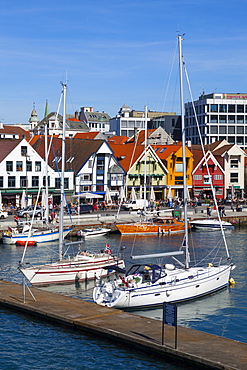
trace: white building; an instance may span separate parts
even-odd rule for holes
[[[6,139],[1,140],[0,161],[0,188],[3,204],[11,204],[19,206],[23,190],[26,192],[27,203],[32,205],[35,201],[41,188],[44,188],[46,183],[46,165],[45,161],[33,148],[25,139],[21,140],[11,140]],[[59,194],[60,190],[60,173],[48,166],[48,182],[49,194],[54,193]],[[73,177],[73,173],[68,171],[65,175],[65,191],[74,191]],[[40,191],[40,196],[41,198],[42,191]]]
[[[226,139],[229,144],[237,144],[243,149],[247,149],[247,94],[212,93],[208,95],[201,95],[197,101],[185,103],[185,123],[187,140],[190,140],[194,144],[200,144],[199,136],[195,117],[197,116],[200,129],[203,139],[203,144],[210,144],[216,141],[220,141]],[[195,107],[196,114],[193,112]]]

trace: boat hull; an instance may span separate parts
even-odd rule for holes
[[[112,229],[102,228],[99,228],[95,229],[84,229],[80,230],[77,232],[77,236],[88,238],[86,237],[95,237],[104,235],[108,234],[111,230]]]
[[[42,243],[55,241],[59,240],[59,230],[49,231],[51,230],[45,230],[43,231],[39,231],[31,233],[30,238],[31,240],[36,242],[37,243]],[[28,240],[28,233],[23,233],[25,234],[19,233],[15,234],[11,233],[7,234],[6,232],[2,237],[2,240],[4,244],[14,244],[18,241],[24,242],[24,241]],[[70,228],[68,229],[64,229],[63,234],[63,238],[65,238],[72,229]]]
[[[229,222],[223,221],[219,222],[221,221],[214,219],[210,220],[207,219],[203,220],[196,220],[191,222],[191,227],[198,229],[205,229],[220,230],[221,228],[221,224],[223,229],[232,229],[235,227]]]
[[[163,223],[140,222],[125,224],[116,224],[116,228],[120,231],[121,234],[125,234],[127,235],[131,234],[144,235],[164,235],[184,233],[185,229],[184,222],[179,221],[175,219],[171,219],[169,224],[167,224],[165,219]]]
[[[232,266],[224,265],[225,266],[203,268],[199,270],[191,268],[180,273],[176,269],[173,273],[169,274],[169,279],[167,278],[158,281],[154,284],[141,285],[136,288],[118,288],[110,292],[111,296],[104,292],[105,300],[100,294],[100,288],[102,291],[102,287],[95,287],[93,297],[95,302],[101,305],[116,308],[135,308],[157,306],[162,305],[164,302],[169,303],[175,303],[195,299],[210,294],[227,286],[229,281]],[[110,287],[108,287],[108,291],[110,291]],[[106,298],[110,296],[110,300]]]
[[[53,284],[64,284],[100,278],[109,274],[108,270],[104,268],[110,266],[119,266],[120,268],[124,268],[124,261],[118,259],[106,254],[102,254],[86,258],[73,258],[70,260],[65,260],[55,263],[25,268],[20,268],[20,270],[23,274],[30,282],[32,285],[39,286],[43,286]]]

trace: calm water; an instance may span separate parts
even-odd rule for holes
[[[41,369],[47,367],[51,369],[106,369],[118,367],[136,369],[140,369],[145,366],[151,369],[182,369],[177,365],[173,365],[169,363],[131,351],[119,345],[61,327],[6,310],[0,309],[0,335],[2,346],[0,357],[0,369]],[[236,282],[234,287],[225,289],[211,296],[185,304],[178,305],[178,323],[184,326],[229,338],[247,343],[247,290],[245,262],[247,255],[247,229],[241,229],[226,233],[231,256],[237,267],[232,274]],[[130,253],[146,253],[177,249],[181,242],[182,236],[160,237],[121,237],[117,235],[111,235],[83,242],[82,249],[96,252],[104,248],[106,241],[116,253],[121,246],[125,246],[124,255],[127,265],[130,265]],[[23,248],[14,246],[0,245],[1,255],[1,278],[16,282],[22,282],[22,276],[18,271],[17,267],[23,252]],[[199,256],[209,250],[211,245],[215,245],[220,236],[218,232],[192,232],[194,249],[192,256]],[[87,284],[83,283],[77,285],[55,286],[44,289],[92,301],[93,281]],[[57,244],[55,243],[48,248],[45,244],[29,248],[26,257],[27,262],[49,261],[52,255],[55,260],[57,251]],[[161,320],[161,309],[152,309],[150,310],[140,310],[135,313]]]

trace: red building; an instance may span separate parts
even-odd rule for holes
[[[203,152],[199,150],[193,150],[194,162],[194,169],[192,173],[193,177],[193,192],[195,197],[202,198],[212,198],[212,192],[210,183],[212,180],[212,184],[215,189],[216,199],[222,199],[225,197],[224,192],[224,185],[225,173],[222,167],[213,154],[209,150],[206,154],[204,159]]]

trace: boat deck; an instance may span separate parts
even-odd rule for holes
[[[188,364],[188,368],[225,369],[247,369],[247,344],[179,326],[178,330],[177,349],[175,349],[175,328],[170,326],[165,325],[165,330],[164,345],[161,344],[162,336],[162,325],[160,321],[155,320],[143,317],[119,310],[110,308],[102,307],[93,303],[49,292],[32,287],[31,290],[36,300],[35,302],[26,288],[25,300],[23,294],[23,286],[15,283],[0,280],[0,305],[21,312],[27,313],[39,318],[51,321],[51,322],[70,326],[76,330],[80,330],[117,342],[123,344],[139,351],[143,351],[151,355],[157,355],[165,360],[175,361],[177,363]]]

